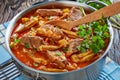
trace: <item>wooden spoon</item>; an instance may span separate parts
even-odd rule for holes
[[[114,15],[120,13],[120,2],[119,2],[112,4],[108,6],[102,8],[87,15],[78,20],[74,21],[70,21],[56,20],[49,21],[45,24],[51,24],[57,26],[59,26],[64,29],[70,30],[74,27],[79,25],[82,24],[94,21],[101,19],[102,17],[106,18]]]

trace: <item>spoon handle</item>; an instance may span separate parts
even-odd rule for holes
[[[115,3],[100,9],[85,16],[78,20],[73,22],[72,25],[76,26],[82,24],[94,21],[101,19],[102,17],[106,18],[114,15],[120,13],[120,2],[116,2],[118,3]]]

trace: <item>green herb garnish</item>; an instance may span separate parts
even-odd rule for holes
[[[55,56],[61,56],[62,54],[62,53],[58,51],[59,52],[56,52]]]
[[[83,41],[80,45],[76,47],[79,51],[84,52],[86,52],[86,49],[89,49],[90,45],[89,39],[87,39]]]
[[[101,20],[97,21],[95,21],[86,25],[80,25],[78,28],[79,32],[78,30],[77,35],[84,39],[83,42],[82,41],[80,45],[76,47],[79,51],[84,52],[86,52],[87,48],[88,49],[92,50],[95,54],[101,50],[103,48],[104,48],[105,43],[105,39],[110,37],[109,30],[108,29],[108,25],[106,24],[106,20],[102,18]]]
[[[78,36],[82,37],[80,38],[85,38],[91,35],[92,31],[92,28],[90,26],[86,25],[84,26],[80,25],[78,28],[79,31],[77,32]]]
[[[31,48],[30,47],[28,43],[25,43],[25,47],[27,48]]]
[[[104,47],[104,40],[99,36],[93,36],[92,39],[92,44],[90,44],[90,48],[95,54],[101,49]]]

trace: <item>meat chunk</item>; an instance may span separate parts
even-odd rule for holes
[[[73,54],[74,53],[78,52],[78,49],[75,47],[79,46],[82,40],[83,39],[78,39],[80,38],[71,40],[69,45],[67,54],[65,55],[69,56]]]
[[[44,25],[37,29],[37,34],[41,36],[43,36],[57,40],[61,39],[64,35],[63,34],[62,30],[58,28],[55,28],[53,25],[47,24],[45,25]]]
[[[63,52],[57,51],[47,51],[47,53],[46,53],[50,61],[56,63],[57,64],[59,68],[65,68],[66,64],[67,64],[67,60]]]
[[[83,16],[81,11],[80,10],[75,8],[76,7],[72,7],[72,9],[70,11],[70,16],[67,18],[71,21],[78,20],[79,19],[83,17],[81,16]]]
[[[31,48],[39,50],[39,46],[43,44],[45,44],[45,43],[41,37],[35,36],[29,36],[26,34],[22,36],[21,39],[21,44],[28,48]]]
[[[50,16],[61,16],[62,15],[62,11],[59,9],[37,9],[36,14],[37,14],[43,17]]]

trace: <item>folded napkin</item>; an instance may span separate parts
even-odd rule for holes
[[[10,68],[11,66],[11,70],[14,69],[14,71],[18,71],[14,74],[18,74],[15,76],[16,75],[11,76],[9,75],[13,73],[8,74],[9,71],[4,71],[9,69],[7,68],[9,67],[4,66],[1,66],[11,60],[11,57],[7,51],[6,52],[5,45],[5,41],[4,43],[5,39],[4,41],[5,33],[6,29],[9,23],[8,21],[7,23],[1,24],[0,27],[0,80],[12,80],[10,79],[17,80],[31,80],[29,79],[25,76],[24,75],[20,75],[20,72],[19,71],[13,62],[10,62],[9,66]],[[113,61],[109,59],[111,58],[109,58],[107,56],[106,60],[106,64],[104,66],[103,71],[101,71],[101,73],[98,79],[99,80],[120,80],[120,66]]]

